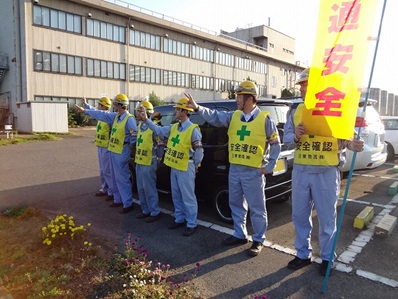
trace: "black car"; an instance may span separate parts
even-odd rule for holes
[[[229,170],[228,153],[228,143],[227,128],[223,127],[221,128],[215,127],[206,122],[203,118],[194,112],[191,112],[190,121],[199,125],[202,135],[202,141],[204,149],[204,157],[196,177],[195,193],[199,201],[207,201],[211,200],[216,210],[217,214],[221,220],[228,223],[232,223],[231,213],[228,202],[228,174]],[[291,173],[294,155],[293,150],[289,149],[282,145],[282,150],[276,168],[273,173],[266,176],[266,186],[265,190],[267,200],[273,200],[284,201],[290,199],[291,189]],[[270,112],[270,115],[277,125],[281,141],[283,138],[283,126],[286,120],[286,116],[290,102],[279,100],[259,100],[257,104],[260,109]],[[158,192],[165,193],[171,193],[170,178],[170,168],[163,164],[163,161],[158,169],[157,178],[157,186]],[[176,122],[174,113],[175,109],[173,104],[154,107],[154,111],[161,113],[161,125],[166,126],[172,123]],[[223,101],[199,102],[200,105],[212,109],[216,109],[220,111],[235,111],[237,106],[235,100],[221,100]],[[134,175],[134,160],[131,159],[131,170]]]

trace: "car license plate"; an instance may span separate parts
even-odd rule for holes
[[[273,174],[274,176],[282,174],[286,172],[287,168],[287,164],[286,159],[278,159],[276,163],[276,166],[273,172]]]

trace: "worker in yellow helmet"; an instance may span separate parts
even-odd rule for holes
[[[283,140],[285,145],[296,145],[292,177],[292,218],[296,233],[295,246],[297,250],[296,257],[288,263],[287,268],[297,270],[311,264],[312,250],[311,242],[312,222],[312,211],[315,206],[319,223],[319,241],[321,249],[321,261],[320,274],[325,276],[330,262],[333,264],[335,253],[331,254],[336,233],[337,204],[340,192],[340,174],[339,165],[343,165],[345,161],[345,148],[356,151],[363,151],[363,140],[343,140],[326,136],[317,136],[307,131],[302,119],[304,104],[293,107],[286,121]],[[296,83],[300,85],[301,98],[305,101],[311,69],[307,68],[298,75]],[[319,144],[327,144],[330,146],[316,146]]]
[[[195,231],[197,227],[197,219],[198,209],[197,200],[195,194],[195,177],[203,157],[202,136],[198,125],[192,123],[189,119],[190,113],[194,110],[187,106],[188,98],[181,98],[174,107],[177,123],[162,127],[157,126],[154,122],[149,119],[144,108],[141,114],[142,119],[147,126],[158,135],[168,139],[167,146],[164,158],[164,163],[172,169],[170,173],[172,198],[175,211],[174,213],[175,219],[168,227],[170,229],[175,229],[186,225],[183,231],[183,236],[191,236]]]
[[[253,257],[258,255],[262,250],[268,223],[265,193],[265,175],[273,172],[281,149],[278,132],[276,125],[267,112],[262,110],[256,105],[258,92],[256,84],[249,80],[241,83],[236,90],[236,97],[237,111],[219,111],[200,106],[194,100],[190,94],[186,94],[189,100],[186,106],[192,108],[211,125],[228,127],[229,151],[229,160],[230,164],[229,175],[229,203],[234,224],[234,231],[233,235],[223,240],[221,245],[230,246],[248,243],[248,234],[246,224],[248,210],[250,210],[250,217],[254,233],[252,237],[253,242],[248,251],[248,255]]]
[[[112,189],[114,197],[114,201],[110,205],[110,207],[123,207],[120,211],[121,214],[125,214],[133,210],[132,185],[130,179],[130,173],[129,164],[131,152],[131,147],[136,143],[137,129],[136,122],[134,116],[129,113],[128,110],[129,101],[126,95],[122,94],[117,94],[114,98],[113,102],[116,112],[106,112],[98,110],[91,110],[75,105],[78,110],[85,113],[98,120],[108,123],[112,127],[108,147],[109,152],[110,150],[113,178]]]
[[[108,147],[110,132],[110,126],[107,122],[99,121],[97,123],[96,134],[94,142],[97,147],[101,185],[100,190],[94,196],[106,196],[105,199],[107,202],[113,200],[112,179],[111,163],[110,152],[108,151]],[[109,112],[111,105],[111,100],[107,97],[101,97],[98,103],[98,110]],[[83,99],[83,108],[88,109],[95,110],[95,107],[89,105],[85,97]]]
[[[156,187],[157,172],[158,164],[163,156],[164,146],[159,147],[158,144],[159,136],[154,133],[141,119],[141,113],[145,108],[147,117],[150,118],[154,111],[153,104],[146,100],[142,100],[138,105],[136,109],[136,117],[138,124],[138,130],[135,155],[135,169],[138,195],[141,205],[142,212],[136,215],[136,219],[144,219],[145,222],[150,223],[158,220],[161,216],[159,205],[159,199]]]

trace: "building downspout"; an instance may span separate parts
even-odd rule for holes
[[[130,40],[130,36],[129,32],[131,23],[130,23],[131,21],[130,17],[129,17],[126,28],[126,38],[125,36],[126,44],[126,82],[127,86],[126,90],[128,99],[130,96],[130,88],[129,71],[129,52],[130,46],[129,48]]]
[[[11,110],[14,116],[13,119],[13,123],[16,128],[18,127],[17,121],[16,112],[17,107],[16,102],[23,102],[23,89],[21,81],[22,79],[22,55],[21,42],[22,44],[21,37],[21,23],[21,10],[20,5],[24,5],[24,1],[15,0],[13,1],[14,27],[14,44],[15,66],[14,79],[16,83],[15,94],[15,101],[11,100],[12,104],[12,108]]]

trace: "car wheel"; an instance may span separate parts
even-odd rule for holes
[[[216,189],[216,190],[213,194],[213,204],[215,208],[217,215],[221,221],[225,222],[226,223],[233,223],[232,219],[231,212],[229,205],[229,195],[228,186],[223,186]]]
[[[395,155],[393,146],[391,144],[387,143],[387,160],[389,160],[393,159]]]

